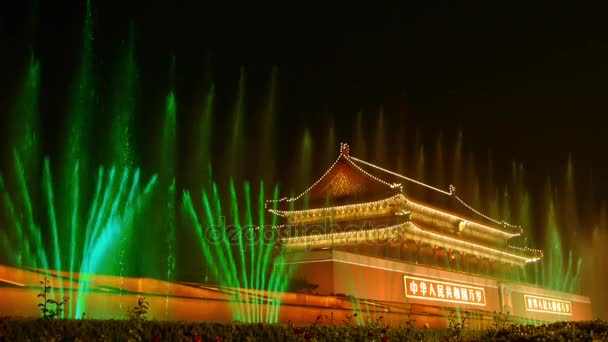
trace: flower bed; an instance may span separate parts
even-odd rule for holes
[[[237,324],[145,321],[141,325],[128,320],[121,321],[113,320],[58,320],[2,318],[0,322],[0,341],[191,341],[251,341],[255,340],[272,341],[416,341],[424,340],[501,341],[556,341],[573,340],[577,341],[608,340],[608,323],[601,321],[573,322],[561,322],[548,325],[535,326],[529,325],[512,325],[480,331],[452,329],[452,328],[439,330],[414,328],[410,325],[399,327],[390,327],[378,322],[364,326],[358,326],[346,323],[333,325],[315,324],[305,326],[287,325]]]

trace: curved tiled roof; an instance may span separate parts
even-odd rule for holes
[[[284,206],[291,203],[294,210],[306,210],[331,206],[373,201],[386,198],[404,192],[406,198],[410,198],[435,210],[455,214],[467,221],[491,227],[512,235],[520,235],[523,231],[521,227],[488,216],[468,204],[456,195],[455,188],[451,185],[448,192],[351,156],[350,156],[348,144],[341,144],[340,155],[327,171],[307,189],[299,195],[289,198],[285,197],[278,200],[270,200],[265,204]],[[299,200],[305,196],[309,199],[306,207],[298,206]],[[425,192],[424,200],[417,198],[416,193]],[[403,180],[407,181],[402,185]]]
[[[476,222],[485,225],[490,225],[511,234],[519,235],[524,232],[521,227],[498,219],[492,218],[471,206],[462,199],[457,196],[455,187],[450,184],[449,191],[442,190],[427,184],[380,167],[368,162],[350,156],[351,161],[362,164],[365,167],[379,171],[398,179],[407,181],[404,185],[405,193],[408,198],[412,197],[413,199],[439,211],[456,214],[469,221]],[[415,194],[424,192],[424,199],[418,199]]]
[[[279,206],[295,202],[302,203],[298,201],[307,197],[308,201],[306,209],[311,209],[323,207],[329,204],[334,205],[341,205],[383,198],[401,192],[401,184],[396,182],[391,183],[366,171],[350,159],[348,151],[348,145],[342,144],[340,154],[336,160],[326,172],[306,190],[298,195],[290,198],[286,197],[276,200],[270,200],[266,202],[267,207],[271,204],[278,202]]]

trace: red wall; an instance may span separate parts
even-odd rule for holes
[[[449,271],[441,268],[365,256],[339,251],[325,250],[327,251],[309,251],[292,254],[290,261],[297,275],[318,286],[316,293],[320,295],[342,294],[358,298],[395,303],[414,304],[439,307],[443,309],[457,309],[474,312],[484,312],[488,313],[501,312],[524,319],[541,321],[576,320],[592,320],[591,304],[588,297],[547,290],[526,284],[502,282],[495,279],[466,273]],[[484,306],[437,301],[406,297],[404,281],[404,275],[413,276],[431,280],[444,281],[484,288],[486,302]],[[543,313],[526,310],[523,294],[535,295],[564,300],[571,303],[572,315],[566,315],[554,313]],[[505,286],[508,290],[504,296],[502,290]]]
[[[456,309],[461,316],[464,310],[472,315],[466,326],[485,329],[493,324],[493,311],[499,311],[500,304],[499,289],[502,285],[492,279],[413,264],[395,263],[380,259],[369,259],[348,253],[344,254],[306,254],[309,260],[293,265],[299,275],[319,285],[318,294],[282,293],[236,289],[198,284],[191,286],[152,279],[105,276],[101,275],[83,276],[90,280],[90,291],[86,296],[86,318],[113,319],[126,318],[127,308],[135,305],[139,296],[146,296],[150,304],[149,319],[228,322],[235,319],[235,313],[240,306],[246,310],[258,310],[265,315],[269,308],[265,305],[248,305],[245,298],[261,298],[263,302],[280,300],[278,322],[313,323],[320,314],[326,324],[333,316],[333,322],[341,323],[357,312],[359,322],[381,318],[391,325],[400,325],[412,319],[416,326],[447,327],[450,313]],[[527,285],[507,284],[511,289],[512,314],[521,318],[546,321],[591,319],[591,304],[586,297],[544,290]],[[0,295],[4,299],[0,308],[0,316],[40,317],[37,305],[39,300],[36,296],[40,291],[40,273],[0,265]],[[406,297],[403,278],[405,274],[469,284],[484,288],[487,303],[485,307],[431,301]],[[523,300],[524,293],[571,300],[573,315],[568,316],[526,311]],[[49,274],[49,280],[54,289],[62,287],[71,301],[77,301],[76,292],[70,292],[70,287],[78,288],[78,278],[72,281]],[[106,292],[107,288],[123,288],[125,294]],[[356,300],[340,295],[355,295]],[[323,260],[328,257],[342,260]],[[399,271],[390,268],[401,267]],[[241,299],[235,302],[235,296]]]

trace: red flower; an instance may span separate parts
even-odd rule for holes
[[[298,333],[298,335],[303,333],[303,329],[299,328],[295,328],[294,331],[297,335]]]
[[[203,340],[201,336],[196,335],[195,337],[194,335],[194,342],[202,342]]]
[[[386,336],[384,336],[382,340],[384,342],[388,342],[388,337]]]
[[[159,342],[161,341],[160,336],[156,335],[152,337],[152,342]]]
[[[221,336],[216,336],[216,342],[222,342],[222,340]]]

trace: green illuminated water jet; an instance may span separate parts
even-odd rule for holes
[[[297,164],[297,168],[295,176],[298,181],[298,188],[303,189],[307,188],[311,182],[312,165],[313,159],[312,161],[313,144],[312,139],[310,133],[307,128],[304,132],[300,146],[299,155],[299,160]],[[309,196],[307,193],[304,197],[304,208],[307,208],[309,204]]]
[[[463,154],[463,134],[462,130],[458,130],[452,158],[452,170],[451,179],[449,180],[450,184],[465,184],[464,179],[463,181],[462,174],[464,169]]]
[[[135,164],[135,155],[132,129],[135,111],[135,97],[138,85],[138,70],[135,58],[135,32],[134,24],[131,22],[129,26],[129,38],[114,74],[113,80],[112,113],[114,116],[111,130],[112,150],[112,158],[118,166],[131,167]]]
[[[328,126],[328,129],[326,145],[326,154],[324,162],[324,165],[331,165],[335,161],[336,141],[335,125],[334,124],[333,118],[330,118]]]
[[[77,308],[75,317],[81,317],[86,308],[86,295],[88,288],[88,282],[82,278],[89,274],[104,273],[119,274],[121,265],[110,262],[109,256],[119,254],[121,249],[125,247],[119,243],[125,238],[132,234],[136,220],[156,184],[156,176],[152,177],[143,187],[140,183],[140,170],[131,171],[125,168],[120,176],[116,168],[111,168],[104,180],[104,168],[98,170],[97,185],[93,202],[89,212],[87,225],[83,227],[85,232],[85,239],[80,244],[85,247],[79,271],[80,275]],[[118,242],[118,246],[114,245]]]
[[[245,322],[261,322],[276,323],[278,319],[280,301],[278,294],[287,290],[289,276],[283,258],[276,250],[277,234],[274,228],[276,224],[276,216],[273,216],[271,226],[266,225],[264,202],[266,195],[265,184],[260,183],[256,206],[249,183],[245,182],[240,197],[234,182],[230,182],[230,202],[223,206],[216,184],[212,185],[211,189],[202,189],[202,208],[197,210],[188,191],[184,191],[182,205],[185,214],[193,226],[198,239],[202,255],[202,260],[209,268],[215,281],[219,284],[233,289],[232,295],[234,303],[233,315],[235,320]],[[278,188],[274,187],[273,199],[278,199]],[[260,289],[267,292],[259,293]]]
[[[93,78],[93,27],[90,3],[87,2],[82,37],[81,54],[69,107],[67,138],[60,163],[53,168],[48,156],[43,161],[41,179],[35,176],[39,174],[38,107],[40,65],[32,55],[21,94],[17,100],[12,132],[14,168],[7,170],[11,176],[8,184],[0,174],[0,208],[10,227],[0,235],[10,262],[16,266],[40,268],[44,272],[64,272],[69,275],[63,285],[55,283],[54,290],[59,295],[72,297],[63,314],[67,317],[80,317],[85,312],[89,287],[88,277],[97,273],[124,274],[125,251],[129,239],[137,227],[139,215],[146,205],[157,181],[154,175],[144,184],[141,180],[140,170],[130,167],[133,163],[130,129],[134,107],[134,95],[136,68],[134,60],[132,30],[125,58],[116,77],[117,92],[114,96],[112,132],[110,136],[113,159],[118,165],[107,169],[99,166],[96,170],[89,166],[90,145],[87,141],[92,123],[96,93]]]
[[[356,115],[355,132],[355,137],[353,145],[353,151],[357,151],[357,155],[361,158],[367,160],[367,146],[364,131],[363,112],[359,111]]]
[[[238,83],[237,98],[233,113],[231,129],[228,144],[228,148],[226,156],[225,165],[226,169],[232,171],[232,176],[238,178],[242,171],[242,157],[240,153],[242,143],[245,139],[244,134],[245,97],[246,78],[245,69],[241,68],[240,77]]]
[[[207,180],[211,179],[211,145],[212,135],[213,113],[215,102],[215,86],[211,83],[205,97],[204,106],[201,111],[201,116],[199,120],[197,136],[198,140],[196,157],[192,177],[196,179],[202,178],[203,180]]]
[[[448,184],[446,184],[445,177],[447,176],[445,171],[444,156],[444,148],[443,135],[441,131],[440,131],[437,138],[435,146],[435,150],[434,173],[433,177],[434,183],[438,187],[443,189],[447,188]],[[446,198],[445,198],[439,203],[443,206],[447,205],[446,204]]]
[[[18,156],[24,156],[19,161],[18,168],[10,178],[18,180],[19,187],[23,190],[27,185],[35,182],[34,172],[25,172],[38,169],[39,150],[38,117],[38,110],[40,79],[40,64],[31,52],[27,66],[22,88],[16,100],[15,108],[12,118],[12,139],[15,143],[13,153],[13,160]],[[41,246],[40,238],[33,241],[28,241],[24,248],[8,255],[14,264],[20,267],[25,264],[36,266],[35,251],[39,250]],[[10,245],[11,240],[24,241],[24,237],[28,232],[24,230],[32,226],[25,227],[21,224],[16,224],[14,230],[0,230],[0,237],[5,245]],[[0,178],[0,188],[3,192],[3,199],[7,206],[9,221],[14,221],[17,215],[23,215],[9,197],[4,181]],[[28,204],[27,208],[31,208],[31,201],[29,197],[24,199]]]
[[[387,165],[388,160],[386,144],[387,137],[385,125],[384,115],[384,111],[382,107],[380,107],[378,116],[376,124],[375,143],[375,151],[373,160],[374,160],[381,165]]]
[[[261,136],[259,148],[259,157],[258,176],[260,179],[264,179],[270,182],[274,181],[276,175],[275,148],[274,144],[275,142],[276,126],[275,119],[277,112],[279,74],[278,67],[273,67],[271,77],[268,88],[268,93],[266,102],[266,106],[263,112],[260,122],[261,127],[260,132]]]
[[[42,188],[41,189],[44,200],[35,210],[30,200],[32,192],[26,185],[15,199],[8,193],[0,175],[0,189],[3,198],[2,205],[11,215],[11,222],[16,230],[27,228],[22,235],[8,244],[10,254],[18,255],[25,249],[26,257],[21,266],[38,267],[56,272],[68,272],[72,280],[78,280],[78,289],[73,288],[74,282],[70,282],[70,289],[58,288],[60,296],[64,296],[66,289],[72,293],[71,303],[66,313],[67,317],[81,317],[86,308],[86,295],[88,291],[88,275],[97,273],[118,274],[121,262],[109,256],[119,254],[121,237],[128,236],[133,232],[135,221],[156,183],[156,176],[151,177],[147,183],[140,184],[140,170],[120,169],[113,167],[107,172],[102,166],[98,170],[94,194],[90,202],[74,203],[70,208],[59,207],[56,198],[63,194],[55,192],[69,179],[77,198],[83,198],[82,193],[88,193],[87,189],[81,188],[79,165],[77,161],[69,174],[64,176],[58,186],[52,174],[49,158],[44,160]],[[58,228],[71,225],[73,216],[85,219],[78,221],[80,225],[74,229],[82,234],[73,236],[72,231]],[[18,173],[24,177],[19,154],[15,151],[15,163]],[[73,244],[80,246],[80,253],[74,254]],[[24,210],[29,214],[25,217],[14,214]],[[27,248],[32,242],[37,250],[31,251]],[[45,232],[51,232],[47,238]]]
[[[78,190],[80,172],[84,172],[83,182],[90,178],[87,173],[89,164],[87,152],[89,132],[95,97],[95,88],[93,82],[93,26],[92,13],[90,1],[87,0],[83,27],[80,60],[73,87],[69,116],[68,139],[65,145],[64,158],[62,174],[66,175],[67,179],[63,184],[61,191],[65,195],[59,197],[61,208],[73,208],[69,221],[71,246],[70,255],[70,276],[72,279],[76,262],[75,255],[84,251],[76,249],[80,247],[76,242],[79,234],[84,233],[78,230],[80,224],[78,215],[80,199]],[[72,315],[74,300],[70,304],[68,313]]]

